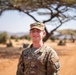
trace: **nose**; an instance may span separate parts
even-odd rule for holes
[[[39,32],[35,31],[32,33],[36,34]]]

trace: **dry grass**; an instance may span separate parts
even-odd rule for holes
[[[13,39],[12,41],[13,43],[13,47],[10,47],[6,48],[6,45],[0,45],[0,75],[15,75],[18,61],[20,55],[23,49],[20,49],[20,47],[21,47],[23,43],[29,43],[30,45],[31,41],[24,40],[20,40],[17,42],[16,43]],[[60,63],[61,67],[60,71],[60,75],[76,75],[76,70],[75,72],[76,68],[76,43],[73,43],[69,42],[65,45],[67,46],[59,46],[57,45],[58,41],[54,42],[52,42],[48,40],[45,44],[49,45],[50,46],[54,49],[55,49],[58,54],[60,58]]]

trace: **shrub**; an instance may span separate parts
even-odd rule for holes
[[[60,46],[65,45],[65,42],[62,40],[60,40],[58,44],[58,45],[62,45]]]
[[[12,35],[12,36],[9,38],[14,39],[17,37]]]
[[[19,37],[15,35],[13,35],[9,38],[14,39],[15,39],[16,43],[18,41]]]
[[[0,43],[6,44],[5,43],[7,42],[8,36],[6,32],[2,32],[4,33],[0,33]]]
[[[8,43],[5,45],[8,47],[12,47],[13,46],[12,42]]]
[[[24,36],[20,37],[20,39],[24,39],[29,40],[31,39],[29,35],[22,35]]]
[[[55,37],[53,36],[51,36],[50,39],[52,42],[55,42]]]

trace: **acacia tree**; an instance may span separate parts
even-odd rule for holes
[[[17,10],[21,12],[23,12],[29,16],[37,22],[39,22],[39,21],[34,14],[31,14],[35,12],[40,15],[48,15],[49,17],[49,18],[42,21],[44,23],[51,22],[49,23],[54,23],[54,25],[56,25],[54,29],[51,31],[51,29],[49,33],[48,31],[45,27],[46,33],[46,37],[44,38],[44,42],[48,40],[48,38],[52,35],[54,31],[58,29],[59,27],[63,25],[63,23],[64,23],[71,20],[71,19],[76,20],[76,0],[0,0],[0,14],[5,11],[8,10]],[[38,11],[39,9],[43,9],[47,12],[39,11],[41,12]]]
[[[72,41],[74,43],[76,39],[76,30],[72,30],[69,29],[65,30],[58,31],[61,35],[65,35],[65,39],[66,41],[68,34],[70,37],[70,38]]]

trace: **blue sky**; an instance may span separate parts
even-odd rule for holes
[[[36,22],[34,20],[25,14],[20,12],[20,13],[17,11],[7,11],[3,13],[2,12],[2,16],[0,16],[0,31],[4,31],[16,33],[19,32],[29,32],[30,26],[31,23]],[[72,21],[66,22],[68,23],[62,24],[64,25],[59,28],[60,29],[72,29],[76,30],[76,21],[70,20]],[[53,26],[50,25],[46,25],[46,27],[48,30],[49,31],[53,29]],[[36,16],[40,21],[42,19],[38,17],[40,16]],[[47,18],[46,15],[45,17]],[[42,18],[44,18],[43,16]],[[37,14],[36,13],[36,15],[37,15]]]

